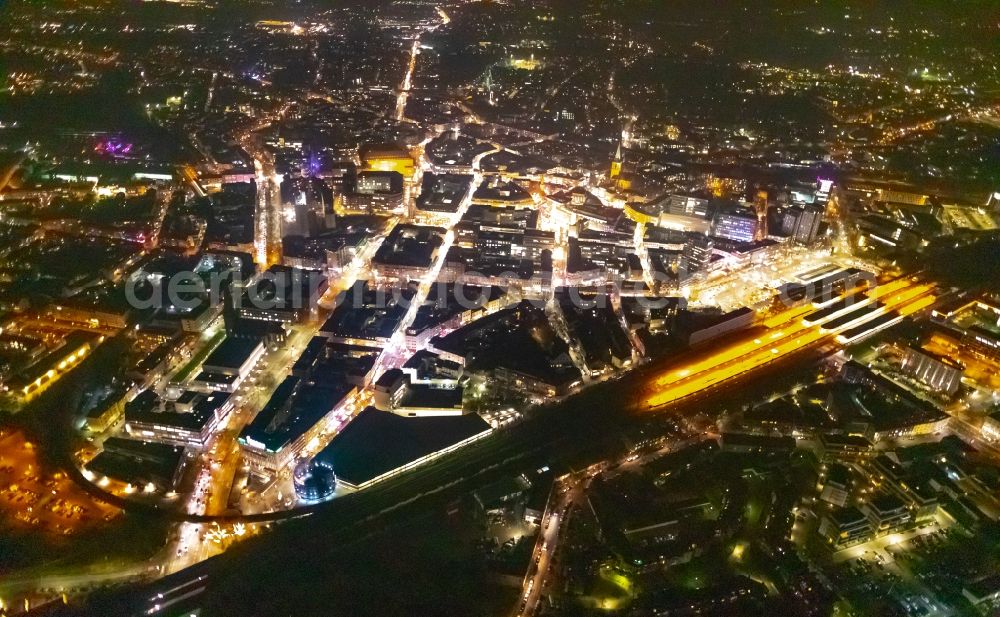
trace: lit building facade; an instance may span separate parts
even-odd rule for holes
[[[729,211],[717,213],[712,225],[712,235],[721,238],[742,242],[753,242],[757,235],[759,223],[757,216],[752,212]]]

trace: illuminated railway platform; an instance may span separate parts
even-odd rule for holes
[[[803,323],[803,317],[816,309],[810,306],[789,308],[767,318],[756,328],[741,333],[727,344],[708,353],[701,351],[698,356],[683,363],[651,374],[641,406],[646,409],[662,407],[745,375],[749,372],[826,343],[837,341],[836,336],[847,330],[856,338],[864,333],[861,329],[865,324],[889,314],[910,315],[934,303],[933,286],[902,277],[868,291],[870,303],[846,313],[820,326]],[[873,327],[885,327],[889,320],[876,323]]]

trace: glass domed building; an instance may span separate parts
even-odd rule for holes
[[[315,459],[311,461],[303,461],[296,466],[293,473],[293,483],[296,494],[300,501],[307,503],[315,503],[328,499],[333,495],[336,488],[336,478],[332,466],[327,462]]]

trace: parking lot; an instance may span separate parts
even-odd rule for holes
[[[39,465],[34,444],[25,439],[23,433],[9,429],[0,429],[0,514],[7,526],[35,529],[49,536],[69,536],[86,529],[97,527],[117,517],[121,513],[118,509],[93,499],[79,489],[61,472],[49,472]]]

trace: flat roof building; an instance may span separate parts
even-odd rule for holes
[[[280,322],[288,324],[301,322],[314,315],[319,298],[326,292],[329,283],[326,277],[321,271],[279,265],[275,265],[245,290],[243,294],[237,298],[237,311],[242,318]]]
[[[352,489],[362,489],[431,460],[489,435],[492,429],[482,418],[475,414],[455,417],[407,418],[368,407],[345,427],[316,458],[331,464],[339,484]]]
[[[874,529],[870,520],[859,510],[851,505],[836,510],[822,517],[819,528],[819,532],[834,547],[841,548],[869,540],[873,536]]]
[[[376,252],[371,262],[373,273],[377,279],[402,280],[419,280],[434,263],[443,244],[446,232],[445,228],[413,225],[400,223],[396,225]]]
[[[373,403],[376,408],[409,417],[453,416],[465,414],[463,403],[463,389],[459,384],[457,379],[414,382],[412,378],[413,372],[395,368],[384,372],[374,385]]]
[[[158,405],[154,408],[143,406],[134,407],[130,405],[125,411],[125,430],[131,437],[146,441],[198,448],[203,448],[219,424],[232,409],[231,394],[224,392],[206,393],[189,391],[183,393],[181,397],[171,403]]]
[[[262,340],[252,339],[231,338],[227,337],[205,360],[201,368],[201,372],[193,381],[193,385],[205,391],[218,390],[226,392],[234,392],[253,369],[265,352],[265,348]]]
[[[367,281],[357,281],[351,288],[341,293],[337,300],[337,305],[318,333],[333,342],[379,347],[387,345],[406,315],[410,302],[415,295],[415,289],[411,286],[390,290],[378,287]]]
[[[551,328],[543,309],[525,301],[515,306],[503,309],[444,336],[432,338],[429,348],[443,357],[463,365],[467,371],[489,374],[503,384],[541,398],[564,394],[582,381],[582,375],[570,359],[568,347]]]
[[[378,213],[402,213],[404,194],[404,176],[397,171],[365,171],[358,174],[354,182],[350,183],[344,196],[344,209],[349,212]]]
[[[418,210],[439,213],[456,213],[464,200],[468,197],[472,186],[473,176],[462,174],[437,174],[428,172],[423,175],[422,186],[416,204]]]
[[[144,489],[151,484],[156,491],[163,492],[174,490],[179,482],[186,464],[184,448],[180,446],[148,442],[118,437],[111,437],[104,441],[102,451],[85,466],[90,473],[103,476],[134,487]]]
[[[326,418],[341,407],[349,397],[357,391],[354,385],[343,383],[339,384],[307,382],[295,376],[288,376],[277,388],[265,406],[242,432],[238,440],[248,463],[255,472],[264,475],[273,474],[290,467],[308,443],[321,432]]]
[[[903,527],[913,521],[913,517],[906,503],[894,495],[881,495],[862,505],[861,509],[871,524],[876,534],[889,532]]]
[[[526,208],[534,206],[534,202],[530,193],[515,182],[502,180],[498,177],[494,177],[489,182],[485,182],[473,193],[472,203],[482,205],[507,208]]]

